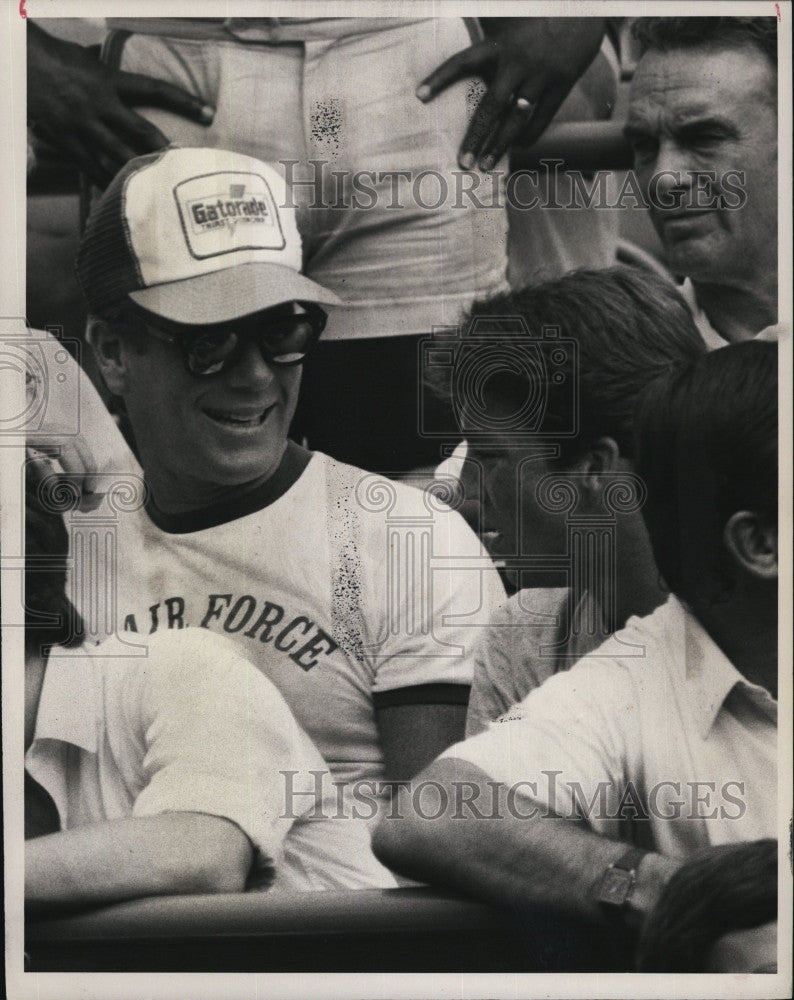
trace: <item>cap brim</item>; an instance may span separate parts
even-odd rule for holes
[[[305,301],[331,305],[341,305],[341,301],[336,295],[288,266],[259,262],[250,262],[211,273],[131,292],[129,296],[134,302],[151,313],[175,322],[193,325],[221,323],[270,308],[291,301]]]

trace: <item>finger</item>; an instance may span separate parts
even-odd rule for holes
[[[123,141],[114,131],[103,122],[95,120],[86,123],[84,130],[85,136],[90,139],[98,154],[97,158],[101,159],[116,172],[131,159],[138,155],[136,150]]]
[[[78,168],[83,173],[96,185],[103,190],[110,183],[115,172],[109,169],[100,159],[95,151],[89,153],[85,146],[72,135],[64,135],[61,142],[61,148]]]
[[[512,94],[520,79],[514,74],[500,74],[494,80],[473,115],[459,151],[459,162],[462,169],[471,169],[475,161],[487,147],[489,138],[498,130],[505,116],[512,109]]]
[[[416,94],[420,100],[427,101],[435,97],[439,93],[452,84],[465,77],[475,75],[495,59],[495,50],[492,42],[480,42],[456,54],[440,65],[436,70],[423,80],[417,89]]]
[[[118,93],[125,103],[132,105],[143,105],[155,107],[176,113],[202,124],[209,125],[214,118],[215,110],[203,100],[168,82],[139,74],[133,74],[120,71],[116,76]]]
[[[526,128],[529,120],[527,115],[511,111],[499,129],[490,136],[479,165],[483,171],[490,171],[522,134]]]
[[[59,444],[37,443],[34,450],[36,457],[46,465],[50,472],[60,475],[64,474],[72,477],[83,478],[86,472],[86,467],[78,449],[72,441],[66,441],[62,439]]]
[[[26,448],[26,454],[29,462],[35,470],[37,479],[42,482],[52,475],[57,475],[61,474],[62,470],[59,464],[42,449],[38,447],[34,448]]]
[[[57,444],[47,442],[37,443],[35,449],[30,450],[31,457],[35,459],[34,463],[42,476],[55,475],[66,478],[78,488],[81,497],[79,505],[81,510],[93,510],[101,503],[103,495],[100,485],[99,475],[96,471],[97,465],[92,448],[80,435],[71,437],[67,440],[61,438]]]
[[[96,491],[89,491],[86,485],[84,485],[79,505],[79,509],[83,512],[92,512],[102,505],[106,495]]]
[[[504,154],[507,149],[517,140],[519,136],[523,136],[533,120],[543,91],[543,80],[533,82],[525,79],[522,83],[518,94],[511,95],[510,105],[506,112],[498,129],[493,132],[483,149],[480,164],[483,170],[491,170]]]
[[[129,146],[136,150],[136,155],[157,151],[169,145],[170,140],[151,122],[138,113],[119,104],[116,108],[104,115],[104,120],[108,126],[112,126],[117,136],[124,138]]]
[[[68,459],[78,477],[82,477],[82,494],[81,509],[86,510],[94,509],[101,500],[102,494],[95,456],[90,446],[84,437],[78,435],[70,441],[71,449]]]
[[[541,96],[525,128],[519,135],[519,139],[522,146],[530,146],[538,140],[552,121],[568,92],[564,89],[554,88],[547,88]]]

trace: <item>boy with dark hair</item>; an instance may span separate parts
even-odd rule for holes
[[[483,515],[495,549],[524,588],[496,612],[491,626],[476,647],[474,675],[467,719],[467,736],[478,732],[553,673],[566,668],[598,646],[632,615],[647,614],[666,599],[641,517],[642,489],[633,473],[634,413],[640,393],[660,374],[695,360],[707,350],[686,306],[674,288],[659,277],[630,268],[618,267],[604,271],[573,272],[559,280],[477,303],[460,338],[456,364],[464,372],[470,363],[489,374],[477,399],[454,374],[456,390],[446,389],[468,440],[467,486],[475,482],[483,496]],[[537,403],[533,412],[524,404],[529,399]],[[515,334],[517,321],[525,332]]]

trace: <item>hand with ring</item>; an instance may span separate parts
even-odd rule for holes
[[[479,76],[489,85],[472,118],[459,150],[458,161],[462,169],[471,169],[478,163],[481,170],[491,170],[509,147],[519,140],[529,146],[540,137],[573,87],[598,53],[607,24],[603,18],[494,18],[481,21],[486,38],[451,57],[422,82],[416,92],[420,100],[428,102],[453,83],[469,76]]]

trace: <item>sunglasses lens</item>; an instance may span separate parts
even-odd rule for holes
[[[316,336],[315,328],[308,318],[303,316],[293,316],[269,325],[262,338],[261,343],[269,360],[279,365],[287,365],[296,364],[304,359]]]
[[[238,343],[238,335],[232,331],[214,331],[212,332],[203,332],[190,339],[186,345],[187,364],[191,373],[198,375],[205,375],[214,374],[221,371],[228,358],[232,355]]]

